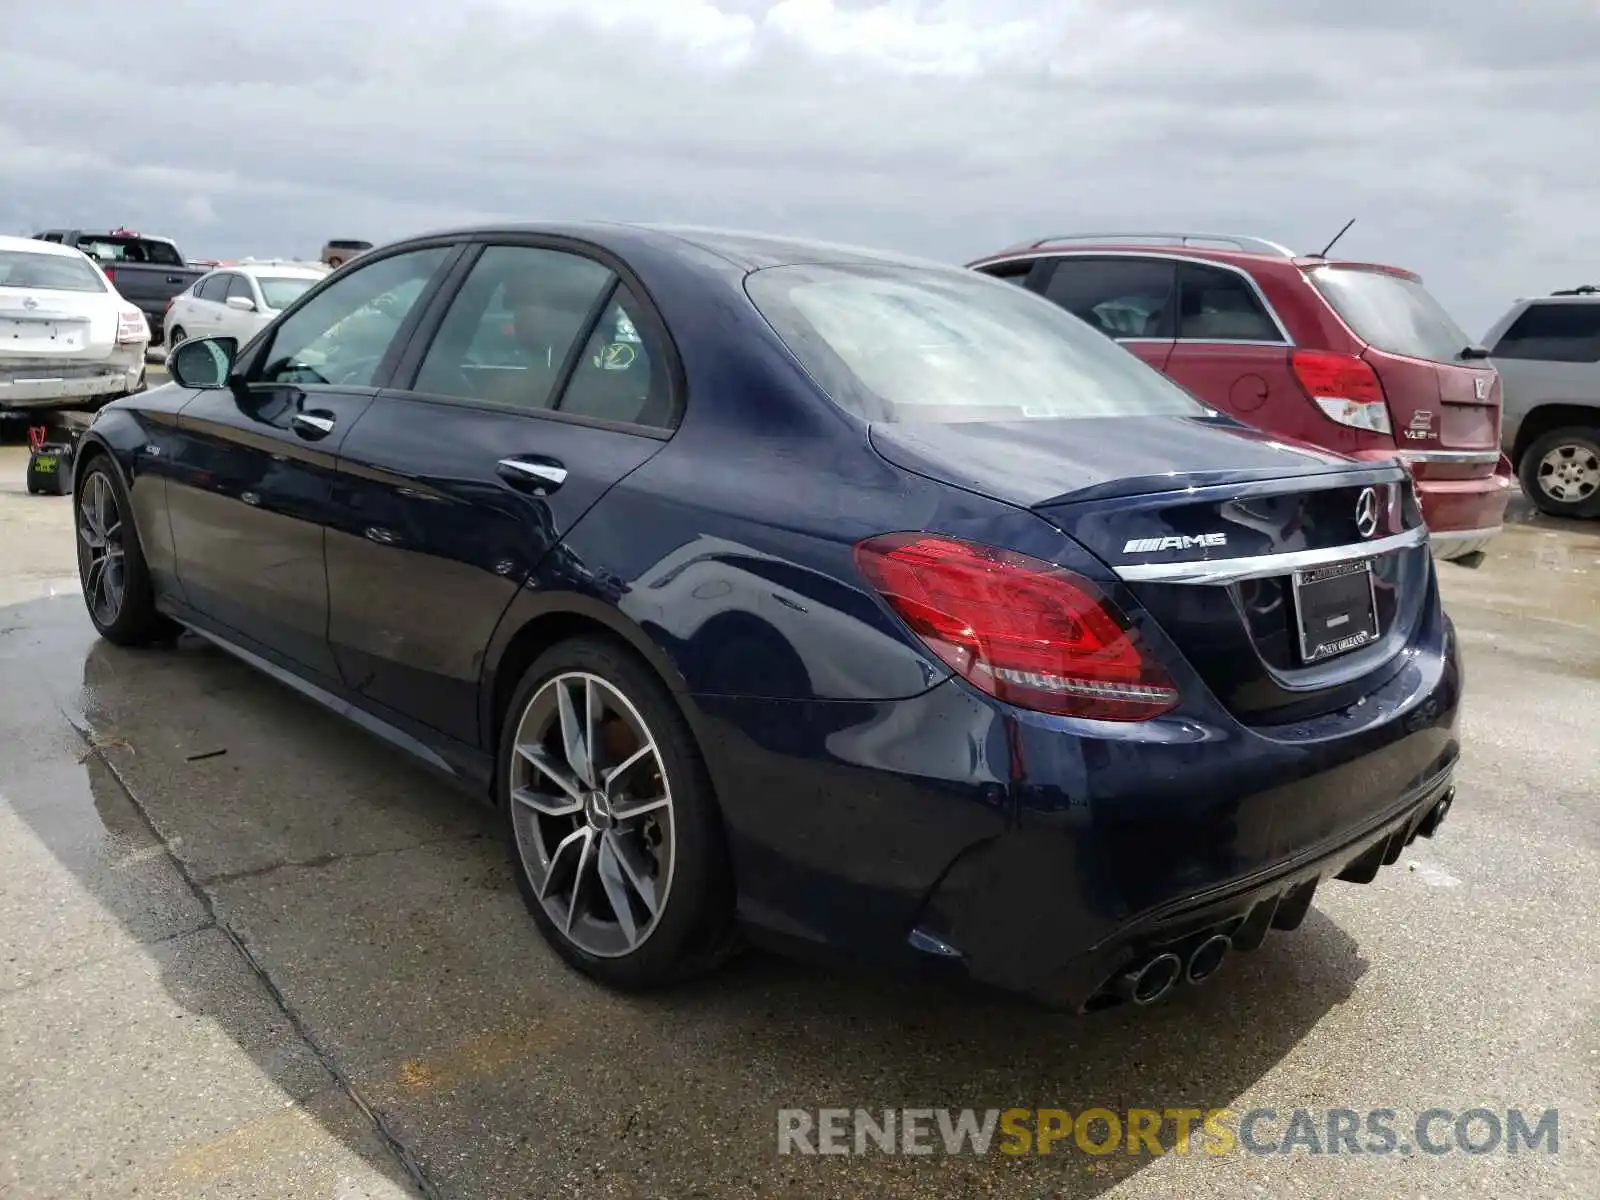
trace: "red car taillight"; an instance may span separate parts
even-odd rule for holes
[[[1026,708],[1063,715],[1122,721],[1146,721],[1174,708],[1179,692],[1165,669],[1145,652],[1131,623],[1089,580],[1033,557],[940,535],[900,532],[868,539],[855,546],[855,562],[863,575],[930,649],[971,684],[1002,701]]]
[[[1291,355],[1291,366],[1297,380],[1308,396],[1331,419],[1346,426],[1384,434],[1393,432],[1381,384],[1375,371],[1365,360],[1357,356],[1333,352],[1296,350]]]

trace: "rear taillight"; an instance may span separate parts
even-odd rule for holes
[[[1369,363],[1357,356],[1323,351],[1294,351],[1291,356],[1291,365],[1296,378],[1306,393],[1330,419],[1343,425],[1371,432],[1390,434],[1392,429],[1380,381]]]
[[[1146,653],[1132,624],[1089,580],[1030,556],[939,535],[900,532],[871,538],[855,546],[856,567],[931,651],[973,685],[1000,700],[1026,708],[1063,715],[1121,721],[1146,721],[1174,708],[1179,693],[1169,674]]]
[[[119,312],[117,341],[120,345],[150,340],[150,332],[144,313],[136,308]]]
[[[104,274],[107,279],[114,282],[116,277],[114,268],[108,266],[102,268]]]

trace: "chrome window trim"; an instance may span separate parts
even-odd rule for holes
[[[1217,269],[1235,274],[1246,282],[1281,336],[1282,342],[1252,342],[1212,339],[1154,339],[1150,340],[1223,345],[1258,344],[1293,348],[1295,344],[1279,315],[1257,282],[1249,272],[1235,265],[1201,257],[1167,252],[1158,247],[1147,250],[1074,250],[1064,251],[1040,250],[1004,255],[979,262],[970,268],[986,272],[986,268],[1019,261],[1072,258],[1126,258],[1178,262]],[[1046,298],[1043,293],[1034,293]]]
[[[1298,570],[1340,562],[1375,557],[1425,544],[1428,534],[1425,525],[1372,541],[1318,549],[1226,559],[1149,564],[1126,564],[1112,567],[1116,574],[1126,582],[1150,582],[1221,585],[1247,579],[1286,575]]]

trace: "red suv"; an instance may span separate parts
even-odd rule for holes
[[[1512,485],[1511,463],[1500,453],[1501,386],[1497,372],[1411,272],[1389,266],[1297,255],[1282,246],[1256,238],[1193,234],[1098,234],[1051,238],[1015,247],[969,265],[1036,291],[1108,335],[1219,410],[1278,435],[1358,458],[1402,458],[1414,475],[1437,556],[1458,559],[1483,548],[1500,529]]]

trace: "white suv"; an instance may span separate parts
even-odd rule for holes
[[[212,271],[171,301],[165,319],[167,347],[174,348],[185,339],[233,335],[242,346],[286,307],[330,272],[324,265],[275,260],[267,261],[247,260]]]
[[[1600,287],[1584,286],[1533,299],[1519,300],[1490,330],[1483,341],[1490,349],[1503,386],[1502,447],[1516,469],[1529,500],[1542,511],[1553,515],[1586,518],[1600,517]]]

